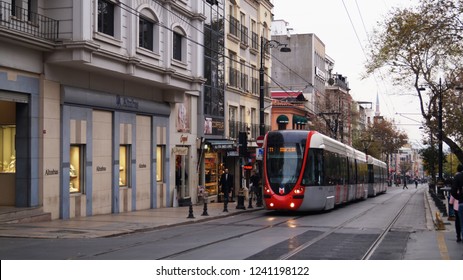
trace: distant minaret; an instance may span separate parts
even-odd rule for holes
[[[376,107],[375,116],[378,116],[376,117],[380,116],[380,109],[379,98],[379,94],[377,93],[376,103]]]

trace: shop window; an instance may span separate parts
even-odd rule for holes
[[[156,163],[157,161],[156,168],[156,181],[158,182],[162,182],[163,180],[163,175],[165,158],[164,155],[165,146],[159,145],[156,148]]]
[[[130,173],[130,145],[120,145],[119,156],[119,186],[122,187],[128,187],[129,185]]]
[[[84,175],[85,149],[85,145],[71,145],[70,148],[70,193],[83,193],[84,187]]]
[[[0,172],[12,173],[16,173],[16,160],[15,143],[16,125],[2,125],[0,128]]]
[[[215,153],[206,153],[205,156],[205,187],[208,194],[209,195],[216,195],[218,192],[219,170],[218,172],[218,161],[217,154]]]

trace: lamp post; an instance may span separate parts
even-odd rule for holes
[[[264,53],[267,48],[277,48],[281,47],[279,52],[291,52],[291,49],[286,45],[288,44],[283,44],[275,40],[270,40],[264,43],[264,37],[261,36],[261,40],[260,59],[261,59],[259,72],[260,90],[260,126],[259,124],[260,130],[260,135],[263,136],[265,135],[265,127],[264,110],[265,112],[264,102],[265,98],[264,93],[264,73],[265,75],[264,66]]]
[[[438,131],[439,129],[438,136],[438,150],[439,148],[438,155],[438,182],[437,186],[442,187],[443,183],[443,138],[442,117],[442,85],[441,78],[439,78],[439,83],[438,104]]]
[[[264,51],[268,48],[277,48],[281,47],[280,50],[282,52],[291,52],[291,49],[286,45],[288,44],[283,44],[275,40],[270,40],[264,43],[264,38],[265,37],[261,36],[260,53],[260,67],[259,71],[260,93],[260,113],[259,117],[260,117],[259,123],[260,131],[260,136],[265,136],[265,125],[264,110],[265,112],[264,101],[265,97],[264,90],[264,77],[265,73],[264,68]],[[262,185],[264,185],[263,168],[263,162],[259,166],[259,174],[262,181]],[[261,193],[258,197],[257,203],[256,207],[262,207],[262,198],[263,194]],[[263,186],[260,191],[263,192]]]

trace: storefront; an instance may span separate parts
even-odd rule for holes
[[[223,174],[225,168],[228,168],[232,171],[234,171],[235,162],[238,158],[237,146],[234,141],[228,140],[206,140],[206,148],[204,152],[205,178],[205,189],[209,198],[209,201],[213,201],[217,202],[221,200],[219,198],[220,193],[219,184],[221,174]]]
[[[61,90],[62,114],[61,128],[62,138],[62,159],[60,197],[59,201],[60,217],[64,219],[81,216],[123,212],[169,206],[171,198],[169,187],[169,168],[170,156],[167,152],[168,128],[170,109],[168,105],[126,96],[117,95],[85,89],[63,86]]]
[[[39,153],[38,149],[39,143],[39,123],[38,119],[39,109],[39,78],[29,74],[5,72],[0,70],[0,187],[0,206],[33,207],[39,206],[39,192],[38,165]]]

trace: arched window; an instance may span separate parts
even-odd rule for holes
[[[159,28],[158,21],[155,15],[151,11],[147,9],[143,9],[140,13],[139,22],[139,28],[138,37],[139,41],[138,46],[145,49],[158,53],[159,49]]]
[[[185,60],[186,52],[186,47],[185,32],[179,27],[175,27],[173,30],[173,59],[180,61],[184,61]]]

